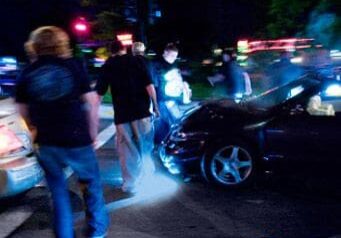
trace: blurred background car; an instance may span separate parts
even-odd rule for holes
[[[14,99],[10,96],[13,96],[15,83],[15,75],[10,74],[11,78],[0,78],[0,158],[0,198],[10,197],[24,192],[30,189],[42,180],[44,176],[42,170],[39,165],[36,158],[33,153],[33,143],[27,126],[16,110]],[[2,76],[9,75],[4,73],[3,72]],[[0,70],[2,70],[1,66],[0,64]]]

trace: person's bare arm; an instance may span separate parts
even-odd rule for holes
[[[154,113],[155,113],[156,117],[159,117],[160,115],[159,109],[158,106],[156,92],[155,88],[153,84],[150,84],[146,86],[146,89],[149,95],[152,100]]]
[[[98,133],[98,128],[99,124],[98,113],[99,105],[100,103],[98,95],[97,96],[96,92],[89,92],[82,95],[82,97],[83,101],[87,104],[87,118],[89,126],[89,130],[92,140],[95,141]]]

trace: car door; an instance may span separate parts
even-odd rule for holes
[[[282,111],[265,129],[265,142],[266,154],[271,157],[281,159],[287,160],[291,160],[295,159],[296,162],[300,161],[303,162],[315,156],[314,146],[316,143],[313,138],[314,138],[316,132],[311,129],[314,128],[314,123],[311,119],[310,115],[303,111],[295,109],[296,110],[290,110]]]
[[[313,134],[315,144],[313,145],[318,156],[319,154],[318,160],[322,168],[327,170],[331,170],[334,168],[339,170],[341,163],[341,155],[340,151],[341,145],[341,116],[340,111],[333,116],[311,116],[311,120],[313,126],[311,130]]]
[[[326,172],[331,171],[335,168],[340,168],[341,164],[341,157],[338,149],[341,148],[341,119],[339,111],[334,116],[320,115],[310,115],[304,108],[299,105],[295,105],[295,107],[290,110],[281,112],[281,115],[267,126],[266,131],[267,152],[269,156],[276,156],[290,162],[302,171],[315,171]]]

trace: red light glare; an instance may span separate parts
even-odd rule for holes
[[[84,32],[87,31],[87,26],[83,23],[76,23],[74,26],[75,30]]]
[[[296,49],[304,48],[308,48],[312,47],[310,43],[315,40],[311,38],[286,38],[288,39],[268,40],[262,40],[252,41],[248,42],[248,48],[247,52],[249,53],[257,51],[274,50],[281,50],[292,51]]]
[[[117,34],[117,39],[123,44],[121,45],[128,46],[129,46],[133,44],[133,39],[131,38],[133,38],[132,34],[119,34],[118,36]]]

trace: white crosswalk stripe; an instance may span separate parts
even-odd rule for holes
[[[114,114],[113,107],[112,105],[100,105],[99,112],[99,118],[104,119],[113,119]]]
[[[112,122],[112,124],[98,134],[97,139],[96,146],[95,144],[95,149],[99,149],[101,147],[109,140],[115,135],[116,131],[115,125]]]

